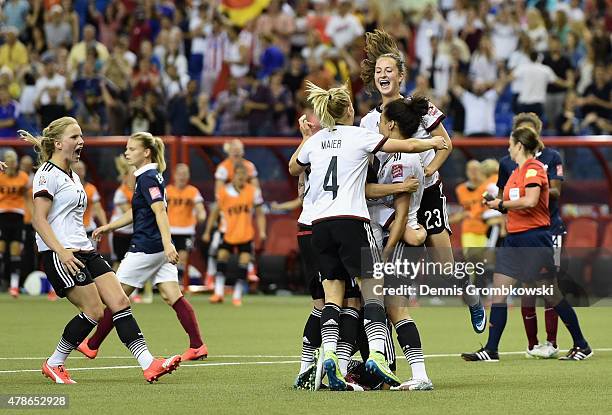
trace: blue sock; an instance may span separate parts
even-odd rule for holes
[[[499,343],[507,321],[507,316],[508,312],[506,303],[495,303],[491,305],[489,321],[489,336],[485,349],[492,351],[497,351],[498,349]]]
[[[567,328],[571,335],[573,340],[574,346],[582,348],[588,347],[588,344],[583,335],[581,331],[577,316],[572,306],[564,298],[559,304],[554,307],[557,313]]]

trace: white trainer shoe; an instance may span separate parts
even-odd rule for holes
[[[395,387],[390,387],[391,390],[413,391],[434,390],[433,384],[430,379],[410,379],[404,382],[400,385]]]

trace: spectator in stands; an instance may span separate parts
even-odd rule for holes
[[[507,63],[507,67],[510,72],[521,66],[529,64],[531,61],[529,56],[533,49],[530,38],[526,33],[522,32],[519,36],[518,45],[517,49],[513,51],[510,55]],[[520,89],[520,81],[516,79],[511,82],[512,104],[512,109],[515,114],[520,112],[517,107],[518,103],[517,102]]]
[[[55,4],[49,9],[49,16],[44,25],[44,31],[48,47],[53,49],[59,46],[72,46],[73,42],[73,33],[71,25],[64,17],[64,11],[61,5]]]
[[[245,112],[247,115],[248,121],[249,135],[256,136],[267,136],[273,134],[273,120],[274,98],[266,80],[260,80],[252,73],[246,76],[249,87],[249,95],[244,105]]]
[[[107,133],[110,135],[125,135],[127,132],[128,121],[129,121],[128,95],[127,91],[121,89],[117,86],[107,81],[101,81],[101,88],[102,96],[106,111],[108,121],[107,124]]]
[[[232,26],[227,28],[228,44],[225,52],[224,61],[229,67],[229,72],[232,78],[239,80],[246,76],[249,70],[249,64],[250,46],[253,40],[251,35],[241,36],[240,28],[238,27]],[[245,31],[244,34],[249,33]]]
[[[128,14],[126,7],[122,1],[113,0],[108,2],[108,4],[102,12],[97,10],[95,6],[95,2],[89,2],[88,14],[95,22],[98,28],[100,40],[107,48],[110,48],[117,45],[117,39],[121,32],[126,26]],[[127,36],[123,35],[129,40]]]
[[[135,52],[140,51],[142,42],[153,39],[153,28],[151,27],[151,23],[147,17],[145,10],[139,5],[136,9],[131,23],[127,25],[130,27],[129,36],[129,49]]]
[[[290,42],[291,46],[290,53],[292,55],[298,53],[302,48],[306,46],[309,29],[308,24],[309,0],[298,0],[295,6],[294,29],[290,37]]]
[[[584,21],[585,15],[581,3],[582,0],[570,0],[570,4],[568,9],[568,17],[570,22],[580,22]]]
[[[133,73],[131,81],[132,93],[132,97],[141,97],[146,91],[153,90],[157,90],[160,85],[160,80],[159,73],[153,64],[152,66],[150,59],[140,58],[138,65],[138,69]]]
[[[518,43],[518,39],[520,31],[520,27],[511,12],[508,6],[501,6],[499,11],[491,23],[491,39],[496,61],[506,62],[510,57],[512,52],[516,50]]]
[[[12,99],[19,99],[21,92],[21,86],[19,80],[15,79],[13,72],[9,67],[5,66],[0,68],[0,86],[5,86],[7,89]]]
[[[529,8],[527,11],[527,23],[526,32],[529,37],[536,52],[545,52],[548,47],[548,32],[546,28],[544,20],[539,10],[535,8]]]
[[[161,136],[166,134],[167,115],[159,93],[154,90],[150,90],[145,93],[144,102],[144,109],[149,120],[149,128],[148,132],[156,136]]]
[[[196,110],[192,113],[190,113],[189,119],[190,125],[188,129],[188,135],[195,136],[212,136],[216,127],[216,116],[210,107],[210,97],[205,93],[201,93],[198,97],[197,102],[197,106],[192,108]]]
[[[17,121],[19,117],[19,110],[18,103],[12,99],[6,87],[4,86],[0,86],[0,137],[9,138],[13,138],[17,137]]]
[[[30,6],[27,0],[7,0],[3,5],[2,12],[4,23],[8,27],[14,27],[18,33],[23,31],[26,27],[26,17],[30,8]]]
[[[581,62],[584,58],[586,54],[586,48],[584,44],[581,39],[576,32],[570,31],[567,36],[567,41],[564,47],[567,56],[573,68],[578,68]]]
[[[96,40],[96,30],[93,25],[87,24],[83,30],[83,40],[75,44],[72,48],[69,55],[68,67],[72,70],[76,69],[81,64],[85,61],[88,48],[95,48],[98,57],[103,63],[108,59],[109,53],[106,46]]]
[[[562,9],[557,9],[554,14],[554,18],[552,24],[551,30],[550,31],[552,36],[556,36],[564,46],[567,44],[567,37],[570,31],[570,27],[568,23],[568,18],[566,12]],[[549,45],[550,48],[550,42]]]
[[[153,53],[153,46],[151,42],[147,39],[141,41],[139,49],[138,60],[145,60],[149,61],[151,65],[155,68],[158,73],[162,67],[161,59]]]
[[[274,35],[264,34],[259,37],[262,52],[260,58],[259,65],[260,69],[258,75],[258,79],[267,78],[285,65],[285,56],[283,51],[278,45],[278,37]]]
[[[86,135],[102,135],[105,129],[103,124],[105,117],[103,113],[103,100],[100,85],[100,80],[95,71],[94,63],[90,61],[86,61],[83,65],[81,73],[73,85],[72,92],[72,96],[76,105],[76,117],[82,129]]]
[[[222,20],[218,17],[214,17],[212,21],[212,25],[210,33],[204,38],[204,46],[203,69],[201,77],[201,91],[208,94],[212,94],[216,83],[223,66],[223,60],[225,55],[225,51],[227,47],[227,35],[222,25]]]
[[[165,68],[161,75],[161,82],[163,90],[165,93],[165,97],[167,101],[173,99],[176,95],[181,93],[186,87],[189,80],[188,74],[179,74],[177,68],[172,64],[168,64]]]
[[[36,81],[31,72],[26,72],[23,77],[24,81],[24,85],[21,93],[19,102],[20,116],[19,122],[20,128],[29,131],[38,132],[38,122],[36,116],[36,110],[35,103],[37,94],[35,85]]]
[[[493,87],[488,87],[491,85],[478,80],[472,81],[472,91],[468,91],[461,87],[454,79],[456,79],[456,64],[453,71],[451,86],[451,92],[459,99],[463,106],[465,111],[464,134],[470,136],[494,136],[496,131],[495,118],[495,109],[499,97],[508,82],[503,74]]]
[[[198,85],[196,80],[190,80],[187,84],[186,89],[169,100],[167,108],[168,118],[170,122],[170,135],[186,135],[190,124],[189,118],[191,114],[197,113],[197,105]]]
[[[58,73],[56,70],[56,58],[51,52],[42,57],[43,66],[43,74],[37,79],[36,84],[37,100],[40,105],[47,105],[50,101],[48,93],[48,89],[52,88],[56,88],[62,102],[63,102],[64,98],[63,96],[66,91],[66,78]]]
[[[291,36],[294,32],[296,28],[295,23],[295,18],[291,9],[286,3],[279,0],[271,0],[268,6],[260,16],[256,19],[254,33],[258,36],[263,34],[268,35],[275,35],[279,45],[284,54],[290,53],[290,44]]]
[[[282,82],[287,88],[290,92],[295,104],[297,97],[297,93],[301,87],[305,77],[306,77],[306,74],[304,62],[300,55],[297,53],[291,56],[288,69],[283,73],[283,78]]]
[[[23,68],[28,64],[28,54],[27,49],[24,44],[17,39],[18,31],[15,26],[6,26],[3,31],[4,39],[5,43],[0,48],[0,67],[7,66],[15,73],[20,73]]]
[[[497,63],[495,59],[494,53],[490,38],[484,34],[480,40],[476,51],[472,54],[470,64],[469,74],[472,81],[484,84],[488,87],[493,85],[497,79]]]
[[[460,37],[464,40],[467,45],[469,49],[470,53],[474,53],[478,46],[481,38],[484,32],[484,25],[482,21],[478,19],[476,11],[472,8],[468,8],[467,21],[465,26],[460,33]]]
[[[248,97],[248,92],[239,86],[236,79],[230,78],[228,85],[228,89],[220,93],[217,99],[215,110],[219,124],[218,133],[222,136],[244,136],[248,134],[248,125],[244,109],[244,105]]]
[[[542,63],[551,68],[558,78],[569,83],[572,87],[574,83],[574,70],[569,59],[562,54],[562,45],[559,37],[552,35],[549,39],[549,51],[546,55]],[[545,104],[545,113],[547,125],[547,129],[549,133],[553,131],[557,120],[563,109],[567,88],[553,84],[549,84],[547,88],[547,92]]]
[[[308,24],[310,32],[316,31],[321,43],[329,43],[331,39],[328,36],[326,32],[326,28],[331,15],[329,9],[329,2],[326,0],[310,0],[313,6],[313,10],[308,16]]]
[[[290,91],[282,84],[282,79],[283,75],[282,71],[278,71],[270,77],[270,89],[274,102],[274,116],[273,114],[274,130],[278,136],[287,136],[295,134],[297,129],[293,128],[297,121],[296,110]]]
[[[609,78],[605,65],[597,65],[594,70],[594,82],[585,89],[584,96],[577,103],[582,106],[582,112],[585,117],[585,121],[588,117],[591,126],[595,134],[602,134],[601,130],[596,122],[597,119],[612,121],[612,82]]]
[[[446,19],[448,26],[452,30],[454,34],[458,34],[465,26],[467,22],[467,12],[468,8],[467,4],[467,0],[456,0],[453,8],[447,13]],[[393,33],[392,31],[387,33]]]
[[[571,87],[571,82],[559,79],[555,74],[550,67],[537,62],[538,56],[537,52],[534,51],[530,53],[530,62],[522,64],[512,71],[510,77],[519,81],[519,94],[517,98],[517,113],[522,112],[533,112],[541,118],[543,117],[544,109],[544,105],[546,101],[546,92],[548,84],[554,84],[566,88]]]
[[[327,35],[331,40],[334,47],[340,50],[349,46],[357,38],[364,34],[364,29],[362,25],[355,14],[352,13],[352,0],[339,0],[337,12],[330,17],[325,30]]]
[[[423,15],[419,23],[416,33],[415,45],[416,51],[415,49],[416,56],[419,61],[426,60],[428,55],[430,52],[430,38],[433,36],[440,36],[442,33],[442,19],[435,9],[432,4],[428,4],[423,11]]]
[[[114,47],[112,55],[122,62],[122,66],[128,66],[131,74],[131,69],[135,67],[138,59],[137,55],[129,49],[129,37],[126,35],[120,35]]]
[[[42,130],[47,127],[52,121],[65,116],[68,116],[74,105],[69,93],[59,86],[50,85],[45,88],[43,95],[40,95],[36,102],[37,112],[40,120],[39,124]]]
[[[576,112],[577,108],[577,98],[575,92],[568,92],[565,97],[563,108],[556,121],[556,134],[563,136],[575,136],[579,132],[580,126],[580,121],[577,116]]]

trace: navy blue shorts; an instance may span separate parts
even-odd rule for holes
[[[496,260],[495,273],[503,274],[522,282],[531,282],[543,279],[552,278],[555,270],[554,255],[552,236],[547,228],[538,228],[526,231],[508,234],[504,240],[502,247],[497,249]]]

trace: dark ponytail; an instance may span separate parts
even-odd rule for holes
[[[422,119],[429,111],[429,101],[424,96],[413,96],[415,97],[404,98],[400,98],[391,102],[385,106],[383,112],[386,119],[390,121],[395,121],[398,125],[401,134],[405,139],[413,137],[421,123]]]

